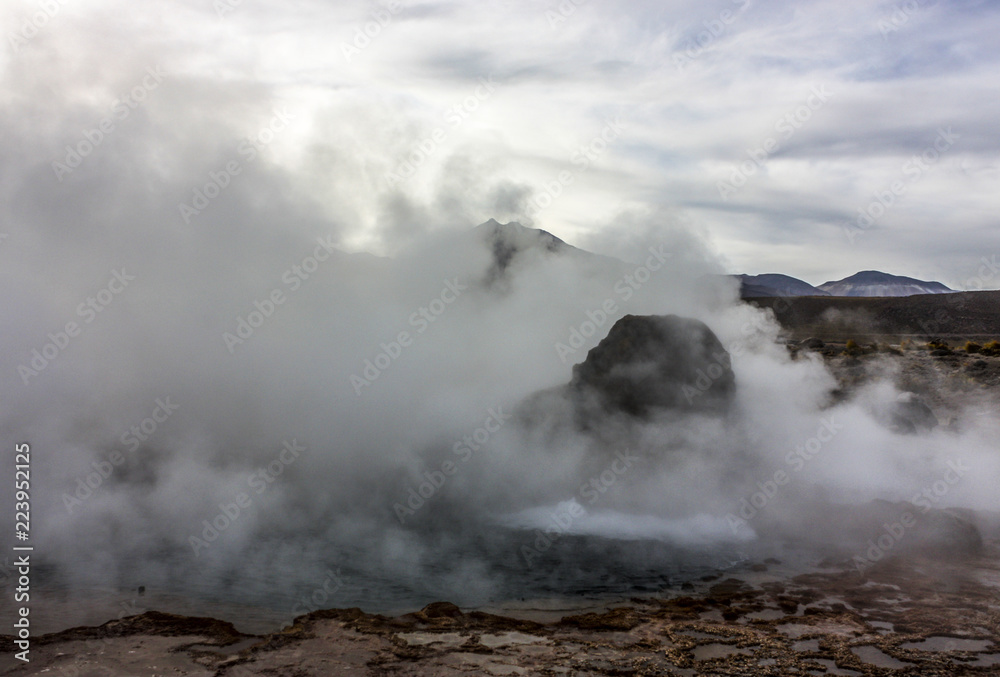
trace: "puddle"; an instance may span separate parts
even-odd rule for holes
[[[480,643],[485,646],[491,648],[512,645],[521,645],[547,642],[544,638],[534,636],[514,631],[500,633],[502,634],[491,635],[485,634],[480,636]]]
[[[776,627],[778,631],[787,636],[793,638],[797,638],[803,635],[818,632],[813,626],[800,624],[786,624]]]
[[[850,677],[862,675],[859,672],[849,669],[837,667],[835,661],[830,659],[808,659],[815,662],[823,665],[826,670],[825,675],[834,675]]]
[[[901,590],[900,586],[892,584],[875,582],[876,581],[868,581],[860,587],[863,588],[878,588],[889,589],[897,591]]]
[[[411,645],[426,645],[439,643],[447,647],[458,647],[465,643],[466,638],[457,633],[440,633],[413,632],[409,633],[398,633],[398,637]]]
[[[857,646],[850,649],[862,662],[878,667],[896,669],[906,667],[913,664],[900,661],[890,656],[874,646]]]
[[[868,621],[868,624],[877,629],[880,633],[885,634],[889,634],[894,632],[894,624],[890,622],[878,621]]]
[[[696,646],[692,651],[695,660],[701,661],[727,657],[738,654],[748,655],[752,653],[749,649],[735,647],[730,645],[715,643]]]
[[[793,643],[791,647],[793,651],[802,652],[814,652],[819,650],[819,639],[811,639],[809,640],[804,640]]]
[[[763,659],[758,662],[758,665],[762,667],[767,667],[772,666],[777,664],[777,659],[771,658],[766,658],[768,659]]]
[[[936,636],[932,636],[922,641],[903,644],[900,648],[925,651],[966,651],[979,652],[984,650],[993,643],[989,640],[962,639],[950,637]]]
[[[859,629],[854,626],[833,622],[821,622],[814,625],[795,623],[784,624],[777,627],[778,631],[793,639],[798,638],[807,634],[821,634],[847,636],[855,634]]]
[[[983,585],[993,587],[1000,587],[1000,572],[992,571],[979,571],[977,577]]]
[[[721,611],[717,609],[714,609],[709,611],[703,612],[698,616],[703,620],[716,621],[720,622],[724,620]]]
[[[1000,654],[980,654],[974,662],[962,663],[963,666],[984,667],[991,667],[1000,665]]]
[[[854,607],[849,604],[844,600],[836,597],[826,597],[809,605],[816,608],[826,608],[828,609],[837,605],[841,605],[848,609],[854,609]]]
[[[772,620],[776,620],[786,617],[785,613],[779,609],[766,609],[750,613],[745,616],[746,619],[771,621]]]

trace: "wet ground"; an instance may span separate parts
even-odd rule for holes
[[[1,675],[157,676],[330,675],[847,675],[886,676],[1000,675],[1000,555],[996,542],[991,542],[985,557],[949,562],[917,558],[887,560],[860,573],[849,565],[787,578],[779,562],[760,563],[745,575],[711,578],[662,597],[638,599],[614,608],[547,621],[464,611],[446,601],[433,604],[418,612],[392,618],[361,613],[358,609],[317,611],[278,632],[261,636],[241,635],[229,623],[149,612],[94,628],[79,628],[35,639],[30,666],[5,663]]]

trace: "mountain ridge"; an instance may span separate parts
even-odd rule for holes
[[[742,274],[733,276],[741,281],[741,296],[748,297],[757,294],[767,296],[828,296],[828,293],[800,279],[780,273],[768,273],[766,274],[752,275]]]
[[[794,297],[901,297],[925,294],[943,294],[956,292],[940,282],[930,281],[873,270],[864,270],[839,280],[832,280],[819,285],[812,285],[805,281],[783,273],[743,274],[727,275],[740,283],[740,298]],[[572,245],[546,230],[525,226],[516,221],[501,223],[493,217],[472,229],[492,250],[493,264],[487,278],[495,282],[505,277],[510,266],[527,251],[536,249],[546,254],[566,254],[586,259],[595,264],[624,266],[628,263],[617,258],[595,253]]]

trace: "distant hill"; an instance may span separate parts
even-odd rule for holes
[[[924,281],[908,277],[892,275],[878,271],[863,271],[838,281],[832,281],[819,285],[819,289],[832,296],[853,297],[899,297],[923,294],[942,294],[955,292],[941,283],[934,281]]]
[[[741,281],[741,298],[758,297],[817,296],[829,296],[830,294],[799,279],[787,275],[773,273],[771,274],[749,275],[743,274],[734,276]]]

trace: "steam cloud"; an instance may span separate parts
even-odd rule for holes
[[[526,220],[523,201],[500,174],[453,169],[426,204],[386,191],[376,209],[386,258],[352,252],[356,224],[371,215],[336,178],[363,170],[319,141],[346,108],[380,109],[357,99],[296,120],[269,145],[262,134],[284,105],[266,91],[229,88],[205,105],[205,81],[170,75],[61,181],[51,167],[112,109],[76,97],[78,73],[88,70],[111,99],[142,81],[145,66],[114,74],[83,64],[58,87],[13,79],[2,103],[3,279],[3,436],[6,449],[25,439],[33,446],[33,531],[51,579],[72,589],[103,585],[210,591],[221,582],[246,597],[260,590],[288,599],[322,582],[332,566],[343,571],[346,602],[364,598],[361,580],[378,581],[385,607],[409,594],[482,601],[503,593],[498,564],[526,565],[521,547],[556,516],[572,516],[564,533],[672,544],[682,548],[741,547],[755,540],[753,523],[734,533],[726,517],[779,469],[793,479],[763,510],[792,514],[817,485],[836,501],[908,500],[941,477],[950,458],[972,467],[941,504],[995,509],[997,417],[966,411],[957,425],[916,436],[891,432],[876,413],[899,395],[887,381],[841,403],[830,400],[834,381],[818,359],[790,360],[770,316],[737,302],[735,286],[713,276],[724,268],[708,243],[670,212],[634,208],[610,219],[584,247],[631,263],[528,250],[492,280],[493,254],[468,227],[489,217]],[[723,417],[665,414],[644,422],[612,418],[586,433],[531,427],[512,414],[529,395],[568,382],[571,368],[625,314],[678,314],[707,322],[731,354],[738,389],[734,409]],[[188,204],[234,160],[241,168],[188,223],[177,205]],[[788,455],[817,436],[826,418],[836,421],[836,433],[796,471]],[[650,248],[670,253],[669,262],[641,283],[622,282],[648,259]],[[556,344],[572,345],[572,335],[603,312],[607,319],[563,360]],[[191,541],[234,505],[240,509],[204,548]],[[406,502],[431,475],[436,490],[415,510]],[[379,136],[377,114],[366,137],[375,146],[395,143]],[[43,51],[21,56],[43,68]],[[12,504],[11,486],[3,484],[0,503]],[[81,490],[96,472],[100,487]]]

